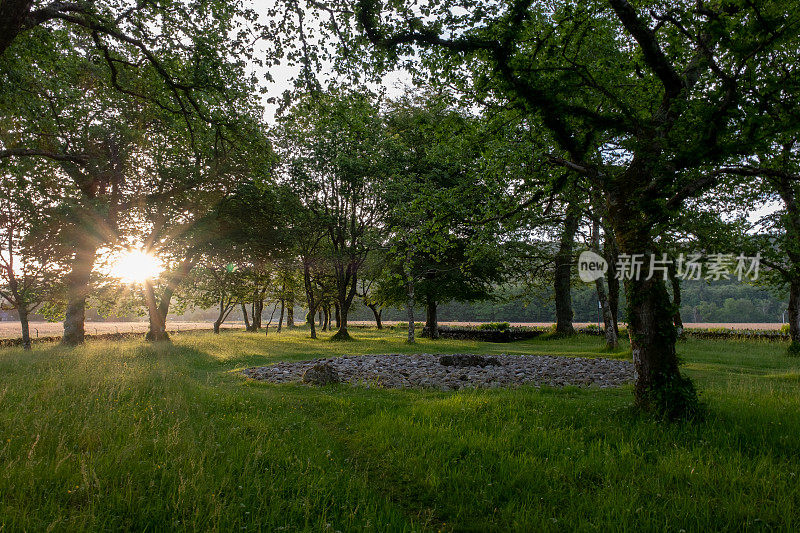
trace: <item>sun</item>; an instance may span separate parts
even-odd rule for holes
[[[111,276],[118,279],[124,283],[132,284],[139,283],[158,277],[164,269],[162,261],[158,258],[139,249],[130,249],[122,252],[113,260],[110,271]]]

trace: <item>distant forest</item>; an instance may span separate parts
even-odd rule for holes
[[[681,291],[682,301],[681,314],[685,323],[698,322],[770,323],[781,322],[788,303],[785,296],[781,297],[764,288],[733,280],[715,282],[695,281],[683,281]],[[439,320],[444,321],[482,321],[537,322],[552,322],[555,318],[555,307],[551,291],[542,289],[538,294],[517,296],[501,300],[470,303],[450,302],[439,306]],[[573,287],[572,292],[574,319],[578,322],[598,322],[597,296],[593,286],[581,284]],[[371,320],[372,314],[364,305],[356,305],[353,310],[354,320]],[[384,320],[404,320],[405,312],[397,309],[386,309],[383,314]],[[620,308],[620,320],[626,321],[623,293]]]

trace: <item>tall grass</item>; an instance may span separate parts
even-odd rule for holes
[[[0,530],[182,530],[349,531],[634,529],[663,530],[750,529],[797,529],[800,525],[800,361],[784,357],[780,344],[689,340],[679,346],[686,372],[695,379],[710,410],[704,423],[666,425],[631,412],[631,387],[607,390],[531,388],[451,392],[382,390],[342,386],[319,388],[246,381],[238,369],[277,361],[358,353],[442,352],[523,353],[626,357],[628,352],[606,353],[599,338],[584,336],[561,340],[535,340],[507,345],[423,340],[414,348],[403,343],[402,332],[356,331],[356,342],[311,341],[301,330],[268,335],[241,333],[175,335],[173,344],[148,345],[140,341],[94,342],[73,350],[51,345],[36,346],[31,354],[8,348],[0,352]]]

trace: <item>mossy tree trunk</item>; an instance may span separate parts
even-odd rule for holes
[[[628,313],[628,327],[635,372],[635,404],[642,409],[672,418],[690,416],[698,411],[699,405],[692,381],[680,375],[676,350],[676,333],[674,325],[674,309],[663,277],[657,276],[647,279],[646,267],[642,266],[643,274],[633,269],[621,273],[625,289]],[[615,234],[620,253],[630,258],[639,257],[646,261],[657,252],[652,233],[655,225],[653,220],[662,213],[644,211],[637,199],[642,196],[641,188],[650,182],[649,162],[656,161],[657,157],[642,157],[637,155],[632,163],[607,189],[607,206],[609,219]]]

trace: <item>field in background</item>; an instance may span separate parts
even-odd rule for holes
[[[148,328],[147,322],[86,322],[86,333],[90,335],[119,333],[145,333]],[[721,328],[778,330],[782,327],[780,323],[686,323],[685,328]],[[61,322],[30,322],[30,330],[32,338],[41,337],[52,337],[61,336],[63,329]],[[212,330],[212,322],[193,322],[167,321],[167,331]],[[19,323],[15,321],[2,321],[0,325],[0,338],[4,339],[21,337],[21,332]],[[549,327],[553,322],[510,322],[511,326]],[[223,329],[244,329],[244,322],[231,321],[223,324]],[[462,326],[473,326],[481,322],[459,322],[443,321],[439,325]],[[374,326],[374,321],[351,321],[350,324]],[[576,322],[575,327],[582,327],[597,323]],[[383,321],[384,325],[395,325],[398,321]],[[278,325],[274,321],[271,331]]]
[[[119,333],[145,333],[148,328],[148,322],[86,322],[85,330],[88,335],[97,335]],[[61,336],[63,332],[63,325],[59,322],[30,322],[30,333],[32,338],[41,337],[52,337]],[[169,321],[167,325],[167,331],[211,330],[213,325],[209,322],[175,322]],[[0,322],[0,338],[17,338],[21,336],[21,330],[18,322],[5,322]],[[243,323],[230,322],[223,324],[223,328],[244,328]]]
[[[0,349],[0,531],[152,530],[273,531],[515,531],[624,530],[634,531],[799,530],[800,518],[800,360],[786,357],[784,348],[774,342],[689,340],[678,345],[679,353],[709,409],[703,422],[667,424],[631,412],[632,387],[615,389],[549,388],[443,391],[429,390],[383,390],[375,387],[274,385],[246,380],[238,370],[279,361],[368,353],[503,353],[630,358],[626,343],[615,354],[605,351],[602,338],[584,335],[562,340],[540,339],[504,344],[444,340],[405,344],[402,330],[359,330],[355,342],[330,342],[327,331],[315,342],[302,329],[277,336],[240,332],[175,334],[173,344],[149,344],[140,339],[91,341],[75,350],[41,343],[28,353],[18,348]]]

